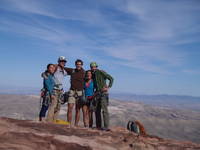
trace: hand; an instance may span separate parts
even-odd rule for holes
[[[42,98],[45,94],[45,92],[43,90],[40,95]]]
[[[109,88],[110,87],[105,87],[101,90],[104,92],[108,92]]]

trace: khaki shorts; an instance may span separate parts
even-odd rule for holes
[[[78,102],[78,97],[82,96],[83,94],[83,92],[81,91],[74,90],[70,90],[69,93],[68,103],[74,103],[74,104]]]

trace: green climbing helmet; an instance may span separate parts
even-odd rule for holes
[[[97,63],[95,62],[91,62],[90,65],[90,67],[98,67]]]

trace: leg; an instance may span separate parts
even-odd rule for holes
[[[74,105],[74,103],[68,103],[68,107],[67,116],[67,120],[70,124],[71,126],[72,118],[72,113]]]
[[[72,124],[72,118],[73,114],[71,113],[73,113],[73,109],[75,102],[75,97],[74,96],[75,92],[72,90],[70,90],[69,93],[68,104],[67,119],[67,120],[70,124],[71,126]]]
[[[58,102],[54,112],[54,118],[52,119],[57,120],[60,110],[61,106],[60,102]]]
[[[102,126],[100,125],[102,125],[101,121],[102,123],[101,118],[101,103],[99,99],[97,102],[96,113],[95,111],[96,121],[96,128],[101,128]]]
[[[83,113],[83,117],[84,127],[88,127],[89,126],[89,122],[88,109],[87,105],[83,105],[82,109]]]
[[[47,109],[48,111],[48,106],[44,105],[43,104],[39,114],[39,121],[43,121],[46,115]]]
[[[91,99],[93,100],[89,101],[88,109],[89,121],[89,127],[92,128],[93,126],[93,113],[96,112],[97,102],[96,104],[96,99]]]
[[[104,128],[108,129],[109,127],[109,119],[108,104],[108,95],[106,94],[102,96],[101,103],[103,118],[104,124]]]
[[[77,98],[76,101],[76,108],[75,121],[75,126],[79,126],[78,125],[80,118],[80,110],[82,106],[81,99],[79,98],[83,96],[83,92],[81,91],[76,91],[75,93],[77,94],[78,98],[76,97]]]
[[[93,111],[91,109],[89,112],[89,127],[92,128],[93,124]]]
[[[57,105],[54,112],[54,120],[56,120],[58,118],[61,106],[60,99],[63,93],[62,91],[59,91],[57,97]]]
[[[51,98],[51,103],[49,107],[48,115],[47,116],[47,121],[49,122],[53,122],[55,109],[57,105],[57,101],[56,96],[52,95]]]
[[[81,107],[80,104],[76,103],[76,108],[75,121],[75,126],[79,127],[78,126],[78,125],[80,118],[80,111]]]

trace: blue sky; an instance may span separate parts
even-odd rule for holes
[[[93,61],[97,61],[100,68],[111,74],[115,80],[112,90],[112,92],[129,92],[137,94],[172,94],[200,96],[200,14],[200,0],[95,0],[4,0],[0,0],[0,64],[1,68],[0,79],[0,90],[14,88],[18,89],[35,88],[39,90],[42,86],[42,79],[39,75],[45,68],[48,63],[56,63],[58,56],[64,55],[68,60],[67,66],[74,67],[74,61],[79,58],[84,60],[84,68],[89,69],[89,62]],[[69,78],[65,78],[66,90],[69,86]]]

